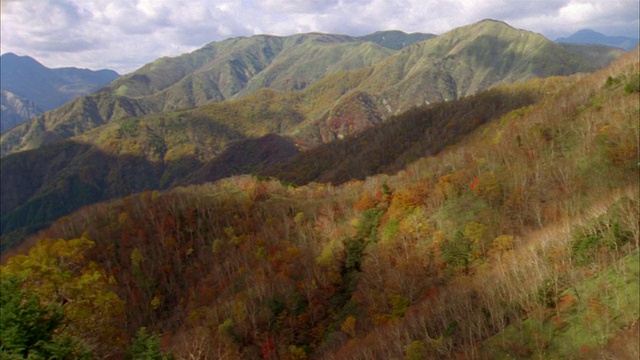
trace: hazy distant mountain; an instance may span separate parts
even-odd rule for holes
[[[34,59],[28,56],[21,56],[11,53],[6,53],[0,56],[1,73],[0,88],[9,92],[22,99],[30,101],[42,111],[52,110],[77,97],[90,94],[110,83],[119,76],[114,70],[101,70],[95,71],[70,67],[50,69],[44,66]],[[20,112],[16,112],[17,116],[22,116]],[[24,121],[29,118],[20,118]],[[25,116],[31,115],[25,112]]]
[[[32,101],[18,96],[6,90],[1,90],[0,101],[1,99],[0,129],[0,133],[3,133],[11,128],[20,124],[26,120],[36,116],[42,114],[42,110]]]
[[[559,38],[555,41],[561,43],[586,44],[595,44],[619,47],[629,51],[636,47],[640,40],[636,38],[620,36],[608,36],[590,29],[583,29],[567,37]]]

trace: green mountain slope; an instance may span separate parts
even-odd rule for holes
[[[99,121],[91,120],[94,110],[85,108],[85,103],[80,100],[67,104],[75,111],[56,110],[32,121],[41,125],[27,124],[0,139],[3,154],[31,148],[47,143],[44,139],[65,138],[81,134],[85,131],[113,119],[120,119],[125,117],[193,107],[214,101],[219,101],[245,96],[263,87],[270,87],[286,91],[301,89],[327,75],[340,71],[368,66],[390,55],[392,50],[346,36],[318,34],[305,34],[288,37],[256,36],[248,38],[236,38],[210,44],[194,52],[174,58],[162,58],[144,66],[138,70],[122,77],[87,101],[100,108],[114,107],[114,99],[126,99],[132,108],[144,110],[124,113],[115,111]],[[71,134],[58,128],[62,122],[65,128],[78,129]],[[26,133],[38,129],[38,134],[23,139]],[[52,136],[43,136],[45,132],[55,134]],[[76,126],[75,122],[81,122],[83,126]]]
[[[516,29],[500,21],[486,20],[478,23],[459,28],[421,43],[415,44],[377,65],[373,74],[361,86],[361,90],[378,95],[379,106],[391,114],[422,104],[455,99],[481,91],[497,84],[515,82],[538,77],[544,77],[594,71],[598,67],[588,59],[567,50],[538,34]]]
[[[508,89],[507,94],[534,91],[538,101],[489,120],[437,154],[419,158],[393,175],[380,174],[338,185],[315,183],[297,187],[276,181],[244,175],[160,192],[145,192],[85,207],[59,220],[6,255],[0,276],[23,278],[22,288],[28,295],[37,294],[43,307],[51,303],[62,307],[69,334],[80,340],[109,339],[115,327],[123,340],[107,348],[94,347],[95,357],[117,356],[128,351],[140,329],[163,336],[147,342],[176,357],[248,359],[260,358],[421,359],[500,358],[637,358],[637,341],[624,333],[637,328],[638,300],[638,132],[640,68],[636,54],[629,54],[597,73],[528,81],[440,105],[454,115],[452,128],[460,115],[452,104],[466,104],[471,113],[477,101]],[[158,138],[150,117],[112,128],[138,148],[128,149],[160,155],[165,149],[157,139],[144,146],[138,140]],[[176,114],[159,115],[172,131],[190,122]],[[106,311],[104,298],[106,288],[125,305]],[[431,131],[413,137],[414,142],[431,143]],[[96,314],[91,322],[74,310],[81,304],[85,314]],[[101,140],[106,146],[112,135]]]
[[[114,99],[124,95],[131,107],[151,113],[194,107],[210,102],[244,97],[265,86],[286,92],[303,89],[328,76],[373,66],[373,73],[358,86],[362,96],[348,96],[332,106],[348,108],[351,101],[370,112],[366,122],[373,124],[391,115],[425,103],[453,99],[478,92],[500,83],[519,81],[539,76],[563,75],[576,72],[592,71],[610,59],[610,52],[591,50],[588,56],[569,51],[537,34],[515,29],[501,22],[484,21],[423,41],[417,42],[398,51],[376,45],[382,41],[377,33],[368,40],[341,35],[321,34],[305,34],[286,37],[264,36],[231,39],[210,44],[196,51],[174,58],[163,58],[119,79],[90,101],[100,108],[112,108]],[[78,109],[76,114],[55,110],[0,139],[2,154],[33,148],[50,141],[80,134],[104,122],[141,113],[113,112],[110,117],[96,121],[86,118],[94,112],[78,101],[71,106]],[[343,122],[340,118],[328,119],[323,112],[311,118],[303,132],[311,133],[312,143],[327,142],[345,134],[336,132],[329,123]],[[409,34],[383,33],[383,37],[399,37],[405,43],[412,43]],[[114,98],[105,97],[104,93],[113,94]],[[23,138],[28,132],[34,132],[29,137]],[[77,129],[70,133],[62,129]]]
[[[433,34],[417,33],[410,33],[408,34],[401,31],[379,31],[372,34],[356,37],[364,41],[369,41],[391,49],[398,50],[411,45],[414,43],[426,40],[437,36]]]
[[[479,81],[478,86],[493,86],[504,81],[496,73],[513,80],[534,76],[537,67],[557,65],[563,72],[571,59],[581,59],[569,53],[548,54],[536,47],[558,46],[537,35],[514,29],[503,23],[486,21],[411,46],[373,67],[336,72],[296,92],[281,92],[271,89],[261,89],[240,99],[209,103],[192,109],[145,116],[140,115],[161,110],[152,97],[171,94],[177,87],[170,86],[149,97],[134,98],[102,92],[70,103],[2,136],[3,152],[36,149],[28,154],[16,153],[2,158],[2,192],[10,198],[2,204],[2,233],[6,234],[26,226],[51,221],[82,205],[143,190],[164,189],[180,184],[214,180],[239,173],[278,175],[291,182],[325,181],[342,182],[354,177],[361,178],[377,173],[397,170],[416,158],[440,151],[494,116],[532,102],[533,93],[494,94],[453,104],[418,109],[406,116],[406,121],[393,121],[354,140],[350,137],[384,122],[396,109],[408,108],[427,91],[438,92],[441,86],[450,87],[449,83],[424,83],[426,74],[435,73],[434,63],[454,63],[446,56],[459,56],[467,61],[455,71],[441,73],[459,83]],[[353,43],[343,36],[309,34],[290,38],[261,37],[229,41],[246,46],[245,40],[262,44],[257,53],[264,54],[269,42],[286,39],[280,53],[313,54],[319,58],[339,56],[347,65],[352,59],[363,59],[368,51],[379,52],[379,46],[368,43]],[[79,151],[72,152],[73,156],[60,156],[60,166],[52,168],[46,165],[59,149],[84,144],[104,160],[99,161]],[[56,207],[56,203],[74,189],[75,180],[94,189],[81,201],[70,202],[69,207]],[[262,74],[283,74],[269,69],[283,66],[301,71],[306,69],[297,65],[313,61],[308,58],[283,65],[277,59],[252,79],[265,80]],[[296,153],[291,146],[306,150],[337,140],[350,139],[297,156],[296,160],[278,167],[275,160],[283,162]],[[263,150],[270,155],[257,160],[236,154],[247,143],[257,155]],[[428,145],[420,144],[414,137],[427,132],[437,140]],[[494,53],[515,52],[511,61],[495,62]],[[58,179],[27,186],[33,173],[44,179]],[[281,141],[258,141],[269,134],[287,137]],[[72,140],[59,146],[38,148],[43,144],[58,142],[66,138]],[[577,60],[572,71],[590,66]],[[387,151],[378,144],[395,144],[393,151]],[[195,79],[196,75],[187,75],[179,84]],[[126,77],[113,84],[119,86],[132,79]],[[220,74],[217,64],[208,74]],[[174,59],[160,59],[159,65]],[[12,143],[21,143],[19,147],[10,148]],[[551,60],[547,61],[540,54],[547,54]],[[396,82],[382,80],[395,77]],[[314,73],[312,67],[305,76]],[[276,76],[273,81],[286,79]]]
[[[10,130],[0,138],[0,148],[3,154],[32,149],[78,135],[105,124],[115,118],[125,118],[155,112],[155,105],[143,99],[133,99],[104,92],[100,92],[93,95],[79,98],[68,103],[57,109],[36,117]]]
[[[264,71],[252,78],[244,89],[238,92],[235,98],[242,97],[263,87],[267,87],[283,91],[300,90],[328,75],[347,70],[354,70],[369,66],[376,63],[394,53],[394,51],[383,48],[371,42],[359,43],[348,37],[322,34],[311,34],[302,36],[294,36],[285,43],[285,47],[281,54]]]

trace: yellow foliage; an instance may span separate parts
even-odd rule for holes
[[[150,303],[153,309],[156,310],[158,309],[161,303],[161,301],[158,295],[157,295],[152,299],[151,303]]]
[[[359,200],[353,206],[354,210],[359,211],[364,211],[374,207],[376,203],[375,199],[368,193],[370,192],[364,191]]]
[[[330,266],[334,260],[335,256],[334,254],[338,249],[338,242],[336,239],[332,239],[331,241],[324,246],[320,254],[316,259],[316,264],[324,266]]]
[[[426,355],[426,346],[421,341],[415,340],[408,345],[405,349],[406,354],[404,358],[406,360],[419,360],[423,359]]]
[[[78,239],[66,240],[56,240],[42,239],[25,255],[18,255],[10,258],[0,272],[3,276],[8,275],[25,279],[24,287],[28,292],[39,296],[43,303],[62,304],[67,326],[64,331],[68,335],[83,339],[87,345],[101,353],[107,353],[110,348],[121,345],[123,341],[121,329],[122,315],[124,311],[124,301],[109,289],[115,284],[115,279],[106,275],[103,269],[85,258],[85,253],[94,246],[93,242],[84,236]]]
[[[127,221],[129,217],[127,213],[126,212],[122,212],[119,217],[119,221],[118,221],[120,225],[124,225]]]
[[[495,254],[499,254],[512,249],[513,243],[513,236],[511,235],[501,235],[494,239],[492,243],[490,252]]]
[[[296,345],[292,345],[288,347],[291,354],[291,357],[296,360],[302,360],[307,359],[307,355],[304,349],[305,348],[294,346]]]
[[[356,323],[356,319],[352,316],[350,316],[346,318],[341,327],[341,331],[353,338],[354,337],[356,336],[356,327],[355,329]]]
[[[304,220],[305,216],[304,212],[298,212],[295,216],[294,218],[294,222],[297,224],[299,224]]]
[[[473,192],[478,196],[484,199],[489,201],[493,201],[497,200],[500,196],[501,192],[501,187],[498,179],[495,174],[491,173],[484,173],[477,176],[477,183],[473,188]]]

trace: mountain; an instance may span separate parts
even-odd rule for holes
[[[302,185],[314,182],[340,184],[356,179],[361,180],[376,174],[393,174],[403,169],[410,163],[419,158],[437,154],[446,147],[457,143],[480,126],[513,110],[535,104],[542,96],[536,89],[524,89],[503,86],[461,99],[420,106],[391,117],[385,122],[339,140],[330,142],[296,154],[276,164],[255,171],[262,176],[277,178],[291,184]]]
[[[6,53],[0,56],[1,75],[0,86],[3,91],[7,91],[18,97],[30,101],[42,111],[52,110],[79,96],[91,94],[114,80],[119,76],[114,70],[102,70],[94,71],[86,69],[70,68],[61,68],[51,69],[44,66],[34,59],[27,56],[21,56],[11,53]],[[30,112],[24,115],[31,115]],[[30,118],[21,118],[25,120]]]
[[[535,101],[535,94],[484,96],[429,110],[421,108],[428,102],[452,101],[502,83],[521,81],[535,77],[565,74],[594,69],[593,63],[538,35],[511,27],[501,22],[485,21],[409,46],[370,67],[334,72],[298,91],[286,92],[263,88],[238,99],[212,102],[190,109],[147,115],[162,110],[154,98],[176,88],[171,84],[160,91],[160,72],[150,65],[142,68],[158,78],[135,90],[140,94],[157,92],[149,96],[113,95],[108,89],[120,89],[137,75],[126,75],[96,94],[73,101],[14,129],[2,137],[3,148],[14,140],[28,150],[2,156],[2,235],[36,224],[45,224],[80,206],[145,190],[167,189],[173,186],[211,181],[240,173],[295,174],[282,179],[301,184],[313,180],[339,182],[397,169],[416,157],[436,153],[494,116]],[[303,69],[300,64],[311,62],[300,49],[309,49],[318,60],[331,53],[340,55],[346,67],[363,49],[388,51],[371,43],[349,43],[341,36],[311,34],[285,38],[263,37],[229,40],[224,46],[250,48],[253,55],[269,53],[265,44],[289,44],[279,52],[296,54],[287,69]],[[431,146],[405,147],[401,140],[413,134],[394,131],[396,120],[354,141],[350,138],[416,106],[434,114],[417,118],[432,118],[432,125],[421,122],[411,125],[420,133],[427,132],[440,139]],[[376,144],[401,142],[383,163],[371,164],[369,158],[380,151]],[[369,150],[354,154],[330,142],[350,139],[344,143]],[[325,143],[330,145],[302,155],[288,163],[298,150],[307,151]],[[263,71],[281,66],[283,60],[273,60]],[[245,52],[224,52],[223,58],[238,57]],[[176,59],[160,59],[154,66],[161,67]],[[192,80],[201,75],[202,70],[184,77]],[[261,80],[278,78],[261,76],[262,72],[251,78]],[[220,74],[220,67],[211,67],[210,72]],[[453,120],[439,114],[455,114]],[[244,149],[255,156],[241,155]],[[457,114],[452,108],[467,109]],[[73,198],[62,207],[60,201]],[[228,60],[216,59],[217,65]],[[223,44],[213,44],[207,51]],[[452,132],[441,133],[448,126]],[[246,54],[246,59],[258,59]],[[305,74],[315,74],[313,68]]]
[[[221,101],[247,95],[265,86],[285,91],[301,89],[329,74],[370,65],[390,55],[394,51],[369,42],[363,42],[343,35],[315,34],[304,34],[287,37],[257,36],[246,38],[236,38],[210,44],[192,53],[173,58],[162,58],[118,79],[98,94],[86,99],[77,99],[66,108],[46,114],[31,122],[41,124],[37,126],[27,124],[2,138],[2,153],[37,147],[58,136],[64,138],[82,133],[93,121],[87,116],[93,112],[83,108],[85,102],[101,108],[113,107],[112,103],[116,98],[130,103],[132,108],[145,109],[145,113],[154,113],[198,106],[214,101]],[[104,121],[142,114],[125,108],[123,112],[113,114]],[[76,129],[75,125],[68,124],[78,122],[83,124],[78,132],[65,133],[65,129]],[[53,135],[44,137],[42,131]]]
[[[608,36],[590,29],[583,29],[569,36],[556,39],[556,42],[561,43],[583,44],[592,45],[604,45],[622,48],[628,51],[632,50],[639,44],[640,40],[636,38],[620,36]]]
[[[139,193],[87,206],[58,220],[5,255],[0,270],[6,329],[31,329],[54,312],[63,319],[47,322],[54,336],[42,336],[41,349],[53,344],[73,346],[74,353],[91,353],[96,358],[144,358],[143,352],[180,358],[273,359],[502,359],[638,358],[639,284],[638,101],[640,78],[637,54],[629,53],[596,73],[531,80],[497,87],[465,98],[415,108],[378,124],[397,139],[381,138],[376,149],[366,131],[337,140],[350,146],[325,149],[343,156],[389,164],[390,173],[334,184],[312,182],[302,186],[256,176],[237,176],[205,184]],[[214,122],[189,115],[201,108],[109,123],[112,133],[97,140],[103,148],[123,146],[115,137],[128,141],[128,152],[153,153],[148,162],[161,168],[160,155],[172,151],[169,141],[206,141],[204,130]],[[34,149],[5,157],[31,156],[13,167],[49,156],[44,166],[58,167],[67,159],[92,153],[90,138],[96,129],[77,139],[49,145],[48,155]],[[96,180],[147,181],[138,162],[131,161],[120,175],[109,167]],[[90,193],[93,169],[85,169],[65,186]],[[243,146],[287,147],[281,138],[270,136]],[[253,94],[266,105],[285,95],[272,89]],[[451,135],[452,142],[433,152],[410,154]],[[23,338],[9,336],[3,343],[9,356],[14,355]],[[244,111],[225,105],[231,114],[277,109],[253,109],[239,98]],[[242,131],[217,124],[217,129],[231,137]],[[243,155],[236,148],[224,155],[230,159]],[[198,129],[178,131],[196,121]],[[41,175],[23,181],[42,181]],[[266,120],[260,127],[277,126]],[[34,315],[21,322],[24,313]]]
[[[401,31],[379,31],[372,34],[358,37],[357,38],[363,41],[370,41],[391,49],[398,50],[411,45],[414,43],[426,40],[435,37],[435,34],[415,33],[410,33],[408,34]]]
[[[462,27],[405,49],[377,65],[373,75],[364,82],[360,88],[375,95],[390,114],[418,105],[433,102],[450,100],[472,94],[497,84],[515,82],[533,78],[592,71],[597,68],[589,59],[567,51],[560,46],[535,33],[516,29],[503,22],[491,20],[485,20],[478,23]]]
[[[0,133],[4,133],[11,128],[16,126],[22,123],[26,120],[41,114],[44,112],[34,103],[30,100],[20,97],[6,90],[1,90],[0,100],[1,102],[0,127]]]
[[[333,75],[332,81],[344,81],[339,77],[354,78],[349,72],[372,70],[359,84],[349,84],[348,90],[356,88],[360,95],[344,92],[338,97],[331,95],[331,103],[317,104],[301,133],[309,133],[309,138],[300,140],[312,145],[333,140],[349,129],[340,115],[352,105],[369,113],[358,123],[375,123],[415,105],[453,99],[478,92],[496,84],[519,81],[538,76],[549,76],[592,71],[610,59],[610,52],[593,51],[588,56],[567,50],[537,34],[513,28],[502,22],[484,21],[423,41],[417,42],[400,50],[393,50],[349,36],[313,33],[281,37],[263,35],[246,38],[236,38],[212,43],[194,52],[173,58],[162,58],[118,79],[100,92],[87,99],[77,99],[67,107],[45,114],[3,136],[0,140],[2,154],[34,148],[50,142],[78,135],[105,122],[126,117],[201,106],[210,102],[243,98],[264,87],[286,92],[302,90]],[[114,101],[130,104],[119,111],[108,113],[97,122],[90,118],[95,111],[84,107],[88,104],[98,108],[114,108]]]

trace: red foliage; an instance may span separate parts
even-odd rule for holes
[[[269,339],[261,344],[261,348],[260,353],[263,359],[271,359],[275,358],[275,343],[273,338],[269,338]]]
[[[471,185],[470,189],[473,191],[477,185],[479,180],[478,181],[478,177],[474,177],[473,182]]]

